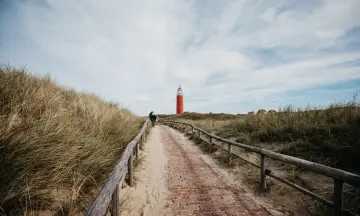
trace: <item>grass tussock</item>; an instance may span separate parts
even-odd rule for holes
[[[133,139],[139,131],[144,120],[133,116],[130,111],[118,108],[116,104],[102,101],[94,95],[82,93],[78,93],[73,90],[58,86],[48,77],[38,77],[29,75],[22,70],[0,67],[0,147],[1,152],[0,163],[0,214],[11,215],[30,215],[50,209],[51,214],[68,215],[73,215],[86,210],[93,200],[99,188],[103,185],[125,147],[127,143]]]

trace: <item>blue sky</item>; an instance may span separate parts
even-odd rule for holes
[[[59,83],[81,91],[93,92],[104,99],[114,101],[140,115],[147,114],[150,109],[158,113],[174,113],[177,86],[181,84],[184,90],[185,110],[197,112],[215,112],[244,113],[262,108],[273,109],[290,104],[301,106],[309,104],[324,105],[332,102],[352,99],[353,94],[360,92],[360,0],[180,0],[127,1],[119,0],[98,1],[94,0],[40,0],[28,1],[0,0],[0,64],[10,64],[17,67],[26,67],[29,72],[37,74],[50,74]]]

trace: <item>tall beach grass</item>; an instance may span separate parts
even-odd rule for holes
[[[45,211],[49,214],[68,215],[74,215],[86,210],[91,203],[98,190],[104,183],[119,157],[129,141],[133,139],[139,131],[144,120],[135,116],[128,110],[119,108],[116,104],[109,102],[104,102],[95,95],[77,92],[71,89],[59,86],[48,77],[33,76],[22,70],[6,67],[0,67],[0,215],[35,215]]]

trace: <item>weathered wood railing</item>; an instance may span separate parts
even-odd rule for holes
[[[119,205],[120,207],[119,193],[124,180],[128,175],[128,184],[131,188],[133,185],[133,160],[138,158],[139,149],[143,149],[143,144],[145,140],[146,130],[148,126],[148,119],[144,124],[141,130],[137,136],[128,144],[117,163],[117,164],[110,175],[105,185],[101,189],[98,194],[96,198],[86,213],[87,216],[101,216],[106,215],[110,206],[111,216],[119,216]]]
[[[343,208],[343,184],[346,183],[354,186],[360,189],[360,176],[349,172],[305,160],[287,155],[277,153],[267,150],[232,141],[219,137],[203,130],[191,124],[173,121],[164,121],[161,123],[175,128],[184,130],[187,134],[191,129],[193,137],[198,132],[198,138],[210,145],[209,153],[213,145],[214,145],[223,150],[228,152],[228,160],[231,164],[231,157],[234,156],[260,169],[260,187],[262,191],[266,191],[266,176],[269,176],[298,190],[323,203],[334,208],[334,213],[336,216],[345,214],[350,215],[358,215]],[[329,177],[333,178],[334,182],[334,202],[329,201],[310,191],[285,179],[277,176],[271,173],[272,170],[266,169],[265,160],[265,156],[275,160],[294,165]],[[232,152],[232,146],[234,146],[256,153],[260,154],[260,165],[247,160]],[[212,139],[228,144],[228,150],[214,143]],[[207,135],[209,137],[209,141],[201,138],[201,134]]]

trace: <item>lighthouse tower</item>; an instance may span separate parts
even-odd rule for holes
[[[182,114],[184,109],[183,108],[183,93],[180,85],[179,88],[177,90],[176,108],[176,114]]]

